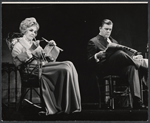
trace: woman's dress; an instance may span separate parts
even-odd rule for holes
[[[78,75],[76,70],[72,62],[68,61],[64,61],[62,62],[49,62],[42,66],[41,83],[42,93],[46,108],[46,115],[48,115],[55,114],[62,111],[67,114],[75,112],[80,112],[81,110],[81,101],[79,85],[78,80]],[[14,46],[12,53],[13,59],[16,66],[20,64],[20,62],[17,58],[17,56],[22,54],[23,53],[27,52],[31,45],[29,44],[28,43],[28,42],[21,38]],[[25,53],[28,54],[30,53]]]

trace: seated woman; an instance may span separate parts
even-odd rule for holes
[[[41,85],[43,96],[44,101],[46,108],[45,114],[48,115],[56,114],[60,112],[63,112],[68,114],[71,113],[76,112],[80,112],[81,110],[81,100],[79,86],[78,79],[78,75],[76,70],[72,62],[68,61],[58,62],[54,61],[52,62],[45,62],[42,66]],[[22,35],[21,37],[14,39],[16,40],[13,44],[12,52],[13,60],[15,65],[18,66],[32,57],[33,55],[37,57],[41,57],[41,54],[45,52],[39,44],[39,41],[33,41],[37,35],[37,31],[39,30],[39,25],[37,22],[35,18],[31,17],[32,18],[27,18],[21,22],[20,26],[20,30]],[[48,45],[56,45],[56,43],[52,40],[53,41],[49,41]],[[31,50],[31,46],[33,46],[33,43],[36,47],[37,46],[36,50]],[[33,64],[37,64],[36,60],[35,60],[31,63]],[[37,74],[36,70],[34,74]]]

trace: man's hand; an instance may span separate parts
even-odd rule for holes
[[[141,55],[135,55],[137,56],[133,56],[133,59],[139,60],[143,59],[143,56]]]
[[[106,57],[106,52],[105,51],[101,51],[95,54],[96,58],[101,59],[102,59]]]

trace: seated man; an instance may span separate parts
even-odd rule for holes
[[[115,74],[120,76],[126,78],[129,84],[131,91],[131,92],[133,99],[133,108],[139,109],[140,108],[145,108],[145,105],[142,104],[141,99],[140,84],[140,80],[139,71],[141,71],[142,70],[147,72],[148,68],[148,66],[143,67],[142,65],[144,61],[145,62],[142,56],[143,55],[136,55],[137,53],[137,51],[128,47],[120,45],[119,45],[117,41],[115,40],[110,36],[112,31],[113,25],[112,21],[108,19],[104,19],[106,20],[103,20],[99,28],[100,31],[98,35],[95,37],[89,40],[87,48],[88,63],[91,68],[96,71],[96,74],[100,77],[103,73],[108,74]]]

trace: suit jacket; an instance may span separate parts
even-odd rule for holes
[[[137,51],[131,48],[121,45],[117,44],[119,43],[111,37],[108,39],[110,39],[112,43],[109,46],[107,40],[107,39],[100,35],[97,35],[97,36],[89,40],[87,48],[87,50],[88,64],[91,69],[95,71],[95,70],[98,71],[96,70],[103,72],[103,69],[104,71],[106,65],[105,65],[107,58],[113,54],[116,50],[122,50],[127,53],[126,54],[128,58],[128,60],[129,58],[138,69],[141,64],[142,63],[138,60],[133,59],[132,56],[136,54],[137,52]],[[94,57],[95,54],[100,51],[106,50],[107,47],[106,56],[106,57],[102,59],[101,58],[99,62],[96,62],[95,58]]]
[[[107,39],[100,35],[97,35],[97,36],[89,40],[87,47],[87,51],[88,65],[92,70],[94,70],[98,67],[96,66],[99,65],[99,67],[103,69],[106,59],[107,58],[102,59],[98,62],[97,63],[94,57],[94,56],[97,52],[102,51],[106,49],[108,44]],[[111,42],[119,44],[118,43],[118,42],[111,37],[109,38],[111,41]]]

